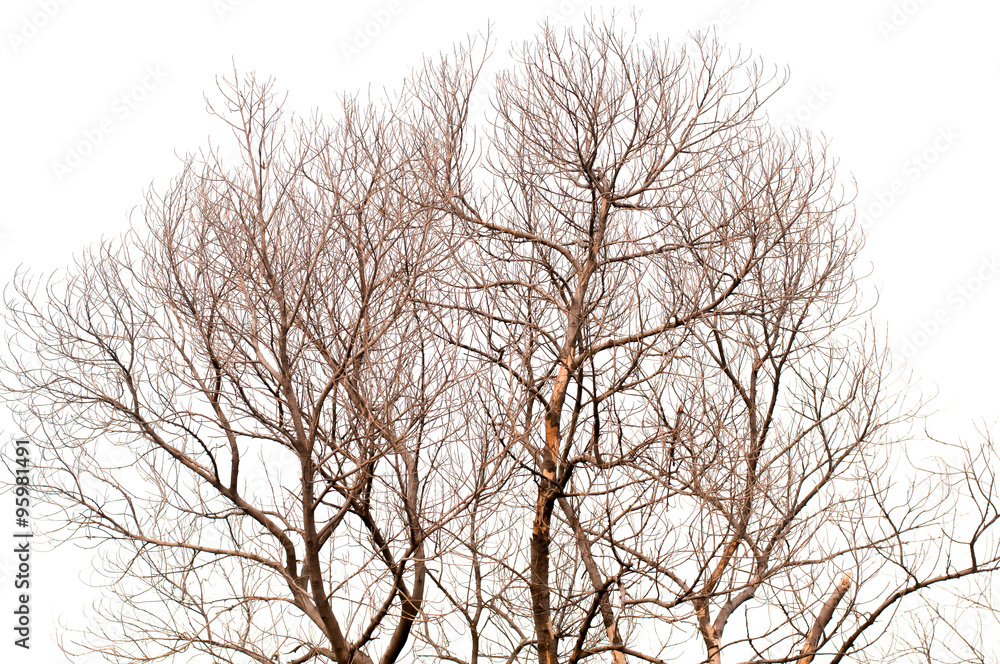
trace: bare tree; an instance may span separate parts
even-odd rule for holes
[[[470,111],[484,62],[476,42],[416,71],[398,95],[379,105],[346,99],[335,122],[283,120],[271,84],[250,79],[224,87],[222,117],[233,130],[241,159],[229,166],[216,151],[191,160],[166,193],[148,197],[144,229],[91,251],[63,276],[44,282],[22,275],[8,304],[18,355],[8,361],[6,387],[48,456],[42,485],[69,525],[107,542],[113,585],[105,613],[113,625],[80,643],[121,662],[167,660],[196,649],[215,661],[478,662],[828,662],[932,653],[935,630],[918,631],[924,648],[900,647],[906,611],[945,586],[962,593],[1000,565],[992,445],[954,445],[936,462],[907,458],[905,446],[920,408],[892,369],[858,306],[858,283],[851,266],[862,242],[823,142],[771,127],[763,109],[783,81],[760,64],[699,37],[682,49],[640,40],[612,22],[558,34],[546,28],[495,81],[491,110],[482,121]]]
[[[394,116],[348,100],[335,127],[303,126],[286,136],[271,84],[250,79],[224,89],[225,115],[238,143],[241,162],[228,168],[214,152],[188,166],[166,193],[146,201],[147,232],[95,248],[61,279],[43,284],[23,279],[11,317],[42,366],[19,369],[19,392],[42,428],[38,441],[51,441],[48,492],[73,506],[68,522],[90,535],[114,540],[127,554],[112,566],[126,576],[103,615],[114,625],[98,649],[121,661],[152,661],[194,648],[220,661],[269,661],[278,652],[303,662],[319,656],[338,662],[367,662],[377,650],[383,662],[394,662],[403,650],[423,602],[431,535],[450,512],[463,510],[462,483],[449,453],[462,421],[458,382],[463,370],[452,351],[435,341],[434,318],[422,312],[418,296],[444,256],[431,231],[435,216],[394,194],[395,187],[413,188],[404,166],[413,145],[393,128]],[[126,467],[108,469],[97,451],[110,445],[126,450]]]

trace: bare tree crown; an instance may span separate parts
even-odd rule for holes
[[[853,262],[862,242],[824,142],[769,125],[765,104],[783,82],[760,64],[699,37],[680,47],[641,39],[613,22],[560,32],[545,28],[495,80],[483,121],[471,113],[488,45],[473,43],[414,72],[397,96],[378,104],[348,97],[331,121],[285,118],[273,82],[235,77],[213,110],[231,131],[238,159],[229,162],[213,150],[189,159],[173,184],[147,197],[141,228],[91,249],[61,276],[45,281],[22,273],[7,298],[13,352],[5,365],[4,390],[47,455],[39,480],[67,530],[104,541],[109,587],[103,622],[67,645],[121,661],[390,663],[422,659],[466,664],[528,662],[836,662],[891,657],[986,657],[979,645],[910,630],[903,618],[942,587],[967,593],[999,567],[992,447],[955,446],[948,462],[906,465],[904,442],[918,411],[858,308]],[[933,623],[944,629],[956,619],[939,610]]]

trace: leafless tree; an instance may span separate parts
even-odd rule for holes
[[[389,663],[403,651],[422,604],[434,529],[465,503],[454,438],[462,430],[461,365],[449,348],[435,341],[434,318],[422,312],[418,296],[443,258],[433,235],[434,214],[394,194],[394,188],[417,188],[404,168],[413,144],[393,129],[394,116],[348,100],[335,127],[302,125],[286,136],[272,85],[251,80],[225,88],[223,117],[230,121],[242,161],[228,167],[215,152],[189,165],[165,194],[146,201],[148,232],[103,245],[85,255],[64,278],[43,284],[23,279],[11,318],[42,363],[37,369],[19,368],[19,391],[44,431],[36,439],[51,442],[48,491],[72,505],[68,521],[89,535],[111,539],[127,554],[112,563],[113,573],[126,575],[102,616],[113,624],[99,650],[121,661],[150,661],[195,648],[220,661],[270,661],[277,652],[302,662],[321,656],[339,662],[368,662],[374,649]],[[124,448],[127,460],[118,469],[103,466],[103,447]]]
[[[111,626],[80,643],[121,662],[153,661],[201,650],[213,661],[454,662],[828,662],[930,655],[952,617],[922,613],[939,590],[981,593],[976,606],[991,611],[988,583],[999,564],[993,445],[941,444],[937,459],[906,454],[920,406],[893,369],[859,306],[853,263],[862,241],[824,142],[770,126],[764,108],[783,80],[758,63],[700,36],[681,48],[641,40],[612,21],[558,33],[546,28],[496,80],[485,119],[473,114],[472,101],[483,76],[482,43],[420,67],[385,103],[345,100],[335,121],[285,121],[271,85],[250,79],[224,87],[222,116],[234,132],[240,158],[230,165],[215,150],[188,162],[178,181],[146,201],[144,228],[91,251],[63,276],[45,282],[23,274],[8,301],[15,351],[4,382],[49,459],[42,485],[69,525],[108,543]],[[984,652],[957,629],[969,648],[939,647],[950,656]],[[906,630],[907,611],[929,629]]]

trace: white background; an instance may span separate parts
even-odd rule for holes
[[[17,266],[44,272],[63,266],[85,245],[123,232],[149,185],[162,186],[180,170],[179,156],[226,137],[221,125],[206,114],[204,97],[233,67],[275,77],[296,112],[332,111],[339,93],[396,86],[412,67],[493,23],[499,56],[512,43],[531,37],[547,17],[559,26],[579,25],[592,4],[587,0],[557,2],[509,0],[491,6],[447,0],[359,0],[347,3],[294,0],[178,0],[156,3],[117,0],[4,0],[0,13],[0,281],[8,284]],[[724,0],[697,2],[651,1],[593,4],[597,11],[641,9],[641,31],[679,42],[689,32],[714,24],[726,45],[759,55],[768,63],[791,72],[791,81],[768,106],[776,123],[795,122],[828,138],[843,181],[857,183],[859,214],[865,214],[870,237],[859,267],[881,299],[875,311],[897,354],[908,358],[917,388],[938,393],[933,429],[940,436],[970,435],[975,421],[991,423],[1000,415],[995,378],[1000,372],[995,340],[1000,274],[1000,228],[997,211],[1000,98],[1000,54],[995,47],[1000,5],[969,0]],[[33,556],[32,650],[13,648],[13,544],[0,557],[0,659],[7,662],[58,662],[64,659],[53,644],[56,620],[77,625],[90,597],[82,578],[91,566],[89,555],[67,546]],[[0,543],[13,531],[13,498],[0,495]],[[17,432],[6,411],[0,412],[0,443],[8,446]],[[72,151],[85,154],[62,169]]]

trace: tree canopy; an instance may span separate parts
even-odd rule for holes
[[[348,97],[331,117],[288,118],[274,82],[239,75],[223,85],[213,110],[232,132],[233,155],[212,150],[188,158],[176,181],[148,195],[140,223],[125,237],[98,244],[52,279],[21,273],[7,299],[12,351],[5,363],[4,391],[45,455],[37,481],[67,532],[104,541],[108,591],[101,615],[72,645],[121,662],[492,662],[836,662],[905,657],[983,661],[982,646],[956,626],[963,606],[933,601],[949,591],[990,615],[989,581],[1000,563],[992,445],[951,443],[927,458],[906,454],[920,407],[866,319],[852,265],[864,239],[823,140],[769,123],[766,104],[783,80],[761,63],[699,36],[682,45],[646,41],[610,20],[575,31],[544,28],[494,80],[482,80],[487,38],[425,63],[384,101]],[[488,108],[474,105],[486,85]]]

